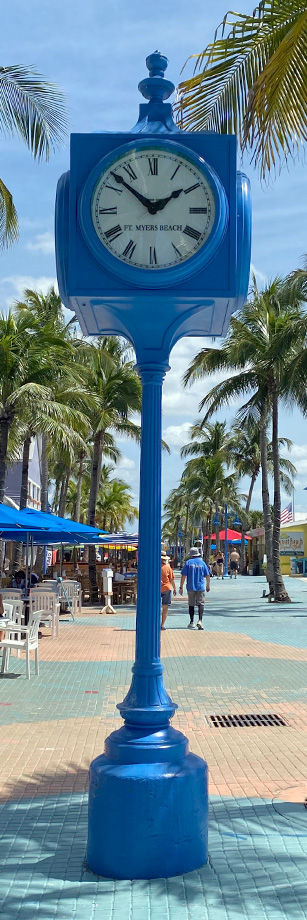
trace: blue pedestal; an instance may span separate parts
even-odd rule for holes
[[[126,879],[167,877],[196,869],[208,860],[208,815],[207,766],[202,759],[188,752],[188,742],[185,736],[171,727],[169,723],[177,707],[168,694],[163,681],[163,668],[160,658],[161,581],[161,403],[163,378],[168,367],[167,363],[138,365],[143,387],[142,411],[138,585],[136,632],[136,654],[131,685],[125,699],[117,706],[126,724],[106,738],[105,753],[91,763],[90,778],[87,863],[92,872],[103,876]]]
[[[201,758],[188,752],[188,741],[181,733],[170,728],[152,734],[123,726],[119,731],[112,733],[106,742],[106,753],[96,758],[90,766],[89,825],[87,863],[91,871],[100,876],[123,879],[170,877],[200,868],[208,859],[208,813],[207,766]]]

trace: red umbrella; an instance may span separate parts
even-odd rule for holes
[[[227,529],[227,537],[228,541],[240,540],[241,538],[241,532],[228,528]],[[225,540],[225,530],[221,530],[219,534],[220,539],[223,541]],[[253,539],[249,536],[245,535],[245,539],[249,540]],[[216,539],[216,534],[214,533],[211,538],[212,540]],[[208,536],[206,536],[205,539],[208,539]]]

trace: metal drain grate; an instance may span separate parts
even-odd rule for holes
[[[250,727],[280,727],[289,725],[287,721],[277,714],[273,713],[261,713],[251,714],[216,714],[208,716],[207,719],[208,723],[217,728]]]

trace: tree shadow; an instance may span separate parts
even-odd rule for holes
[[[179,908],[180,917],[196,916],[224,920],[230,915],[239,918],[252,917],[253,912],[265,918],[271,911],[275,917],[304,920],[307,910],[306,866],[307,834],[296,828],[276,811],[272,803],[261,800],[235,799],[214,797],[211,801],[209,835],[209,864],[198,870],[167,880],[120,882],[96,877],[86,870],[84,865],[87,834],[87,795],[84,789],[87,773],[70,764],[71,788],[59,793],[59,788],[65,789],[68,772],[57,773],[57,792],[51,774],[35,774],[26,787],[18,782],[12,792],[12,800],[2,805],[0,855],[3,877],[8,885],[14,880],[2,908],[2,920],[33,920],[34,906],[45,920],[54,917],[59,899],[61,903],[58,915],[64,920],[76,910],[79,897],[81,901],[78,917],[109,920],[114,892],[124,888],[125,894],[122,904],[122,920],[133,917],[130,907],[131,891],[140,891],[162,916],[175,916]],[[144,920],[149,920],[150,910],[144,903]],[[93,913],[93,897],[97,910]]]

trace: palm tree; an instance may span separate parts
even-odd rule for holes
[[[278,159],[283,162],[289,155],[294,156],[302,149],[302,143],[306,140],[307,120],[307,39],[306,34],[307,0],[262,0],[250,15],[227,12],[220,28],[216,31],[214,39],[196,59],[194,76],[179,85],[180,101],[178,105],[182,126],[191,130],[212,130],[221,133],[237,133],[243,150],[249,148],[252,152],[252,159],[259,165],[261,177],[265,177],[276,164]]]
[[[97,344],[86,346],[78,351],[82,355],[87,375],[87,387],[94,396],[96,401],[88,415],[92,430],[93,450],[88,515],[88,524],[94,526],[103,455],[105,456],[109,434],[120,433],[139,440],[140,434],[139,426],[132,421],[131,414],[141,410],[141,384],[132,362],[127,357],[127,349],[117,337],[102,337]],[[91,580],[94,596],[97,591],[95,546],[89,546],[89,575]]]
[[[233,317],[224,344],[220,350],[205,348],[196,356],[185,375],[185,383],[218,370],[235,372],[232,376],[216,386],[201,402],[201,408],[207,407],[207,418],[222,405],[246,395],[250,397],[236,415],[240,424],[250,417],[259,421],[263,505],[269,582],[276,601],[289,600],[281,575],[279,551],[280,517],[280,467],[278,425],[278,406],[281,399],[287,403],[297,401],[305,413],[307,409],[306,393],[301,379],[296,379],[293,369],[298,354],[302,352],[307,330],[307,319],[303,312],[301,287],[289,279],[275,279],[264,291],[259,292],[254,278],[253,292],[250,300],[239,314]],[[268,480],[268,449],[267,428],[269,419],[272,419],[272,458],[274,482],[274,519],[272,528]]]
[[[250,507],[255,484],[261,468],[260,437],[260,425],[252,416],[248,416],[241,425],[235,423],[232,429],[232,435],[230,443],[232,462],[239,476],[250,476],[250,484],[244,511],[242,515],[241,556],[240,562],[241,572],[244,568],[244,548],[245,532],[249,524]],[[290,461],[280,456],[279,461],[281,483],[289,495],[293,489],[293,480],[296,470]],[[267,460],[268,472],[273,475],[272,444],[267,443]],[[279,438],[279,446],[286,446],[289,451],[293,443],[286,438]]]
[[[230,467],[230,454],[229,450],[231,441],[230,435],[226,430],[226,422],[217,422],[211,424],[205,419],[195,422],[191,429],[191,441],[181,449],[181,457],[193,456],[214,459],[220,466],[220,476],[223,480],[225,473],[225,467]],[[217,516],[220,509],[220,491],[217,487],[215,490],[215,511]],[[219,540],[219,525],[216,525],[216,545],[218,550],[220,545]],[[210,521],[212,517],[212,510],[211,508]]]
[[[237,486],[238,482],[236,474],[226,475],[218,455],[210,457],[198,456],[187,462],[185,472],[189,482],[189,488],[193,496],[192,512],[194,517],[202,522],[202,530],[205,543],[205,560],[209,561],[213,524],[213,511],[221,508],[227,503],[232,511],[238,511],[239,501],[237,493]]]
[[[106,529],[115,532],[123,529],[126,521],[130,523],[138,516],[138,508],[132,504],[131,495],[131,488],[128,484],[117,478],[113,478],[112,480],[103,484],[100,488],[98,494],[96,508],[96,519],[97,523],[102,529]]]
[[[53,376],[61,354],[65,347],[61,337],[55,335],[46,325],[43,336],[33,316],[10,313],[6,316],[0,315],[0,501],[3,500],[7,460],[8,438],[13,423],[18,417],[23,423],[28,419],[32,419],[39,410],[41,416],[52,418],[53,410],[48,403],[51,398],[50,382]]]
[[[51,147],[53,148],[65,138],[67,119],[64,98],[56,86],[41,80],[40,75],[25,66],[14,65],[0,68],[0,128],[2,134],[10,135],[15,134],[23,140],[34,157],[39,160],[44,157],[48,161]],[[2,179],[0,179],[0,245],[5,246],[15,241],[18,236],[18,219],[12,196]]]

